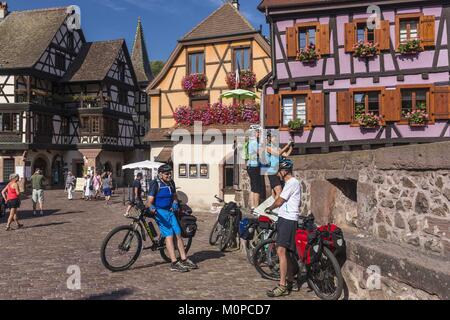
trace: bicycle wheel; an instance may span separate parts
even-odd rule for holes
[[[170,256],[165,243],[163,243],[160,249],[159,249],[161,257],[167,262],[170,263],[171,261]],[[192,237],[185,239],[183,239],[186,255],[187,255],[192,243]],[[173,237],[174,244],[176,257],[178,259],[180,259],[180,255],[178,249],[177,241],[174,240],[177,238]],[[165,239],[161,240],[164,241],[165,241]]]
[[[132,225],[125,225],[117,227],[110,232],[103,241],[101,248],[101,260],[103,265],[112,272],[127,270],[137,261],[142,249],[142,238],[140,233],[134,229]]]
[[[254,251],[253,258],[253,264],[258,272],[262,277],[267,279],[276,281],[280,279],[280,272],[279,259],[277,253],[277,249],[275,239],[267,239],[258,244]]]
[[[219,239],[221,235],[222,226],[220,224],[218,220],[214,223],[214,224],[209,237],[209,244],[213,246],[216,245],[216,244]]]
[[[266,240],[267,234],[265,230],[261,230],[263,231],[257,229],[255,232],[253,239],[245,241],[245,247],[247,258],[249,262],[249,263],[253,265],[253,257],[255,250],[259,243],[260,243],[265,240]]]
[[[312,288],[319,298],[326,300],[338,300],[342,293],[343,287],[343,278],[339,264],[333,253],[326,247],[324,247],[321,255],[317,262],[313,263],[307,267],[308,279],[307,278],[308,285]]]
[[[220,237],[219,248],[221,252],[225,251],[229,244],[231,240],[233,234],[233,230],[234,218],[230,216],[229,216],[224,225],[222,228],[222,231]]]

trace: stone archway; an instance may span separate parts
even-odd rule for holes
[[[63,172],[63,159],[61,155],[55,155],[53,159],[51,167],[51,184],[54,185],[61,185],[64,183]]]

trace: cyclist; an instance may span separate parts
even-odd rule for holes
[[[155,219],[160,230],[161,236],[165,237],[166,246],[171,260],[172,262],[170,268],[171,271],[186,272],[190,269],[197,269],[198,267],[195,263],[188,259],[187,259],[183,241],[181,234],[181,229],[175,215],[179,208],[177,198],[175,185],[172,179],[172,169],[170,165],[166,164],[158,167],[158,178],[152,181],[149,187],[148,205],[151,213],[155,215]],[[181,260],[178,262],[175,254],[174,240],[173,242],[174,235],[176,237],[178,250],[180,254]]]
[[[280,282],[278,286],[266,293],[270,297],[277,297],[289,295],[292,290],[296,290],[294,283],[294,273],[296,268],[295,261],[292,254],[296,251],[295,238],[301,198],[301,189],[299,181],[292,175],[293,163],[290,159],[281,159],[279,165],[278,176],[286,183],[280,195],[271,206],[267,207],[265,211],[269,213],[276,208],[280,208],[278,215],[276,245],[277,243],[277,253],[280,263]]]

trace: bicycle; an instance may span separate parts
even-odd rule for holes
[[[136,262],[143,250],[143,241],[147,241],[147,236],[151,243],[150,247],[144,248],[159,252],[164,261],[171,262],[166,246],[164,237],[157,238],[158,234],[153,224],[146,221],[145,217],[148,216],[144,205],[131,204],[136,215],[128,215],[127,218],[133,220],[130,224],[116,227],[109,233],[103,241],[101,247],[101,260],[103,265],[109,270],[114,272],[127,270]],[[185,246],[186,254],[192,245],[192,237],[188,237]],[[108,257],[108,252],[109,246],[112,246],[114,255],[113,257]],[[180,209],[176,216],[185,214],[183,207],[180,203]],[[178,252],[176,237],[173,237],[176,252]],[[124,260],[123,263],[119,262],[116,265],[115,260]],[[118,243],[115,245],[116,238]]]
[[[301,281],[306,280],[307,284],[316,294],[320,298],[324,300],[337,300],[341,296],[343,288],[343,278],[340,266],[335,256],[329,248],[330,243],[322,238],[319,231],[315,242],[308,250],[304,252],[304,256],[300,256],[299,249],[289,257],[294,260],[297,268],[297,281],[300,288],[301,286]],[[264,278],[276,281],[280,280],[280,272],[279,261],[275,239],[266,239],[258,245],[255,249],[253,264],[260,275]],[[311,230],[311,223],[313,224],[313,217],[299,217],[299,230]],[[314,251],[311,258],[310,249]]]
[[[218,216],[218,218],[214,224],[210,234],[209,241],[210,245],[216,245],[219,241],[219,247],[220,251],[224,251],[232,244],[233,236],[236,238],[238,231],[238,226],[241,216],[241,212],[239,206],[234,202],[226,202],[220,198],[216,195],[215,197],[219,202],[224,204]]]
[[[254,234],[253,239],[245,241],[245,246],[247,258],[250,264],[253,264],[253,257],[256,247],[263,241],[269,239],[275,239],[276,235],[276,222],[278,218],[277,214],[273,213],[271,214],[261,214],[252,222],[254,230]]]

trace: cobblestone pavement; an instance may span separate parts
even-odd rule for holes
[[[190,251],[192,260],[198,263],[200,268],[183,274],[171,272],[158,253],[145,250],[130,270],[123,272],[113,273],[104,268],[100,260],[100,246],[107,233],[114,227],[129,222],[122,215],[125,209],[121,201],[121,195],[113,196],[113,204],[106,206],[103,201],[82,201],[78,192],[76,200],[70,201],[66,200],[63,191],[47,191],[45,195],[47,211],[44,216],[32,217],[31,199],[24,200],[18,215],[26,228],[9,232],[5,232],[5,218],[1,218],[0,233],[0,299],[227,299],[266,299],[265,291],[273,287],[276,283],[261,278],[249,263],[242,252],[230,252],[222,253],[215,247],[209,246],[208,237],[215,216],[208,212],[194,212],[198,219],[199,228]],[[81,272],[81,290],[68,290],[67,285],[68,274],[66,269],[71,265],[79,265]],[[315,295],[304,285],[301,290],[282,299],[316,299]]]

